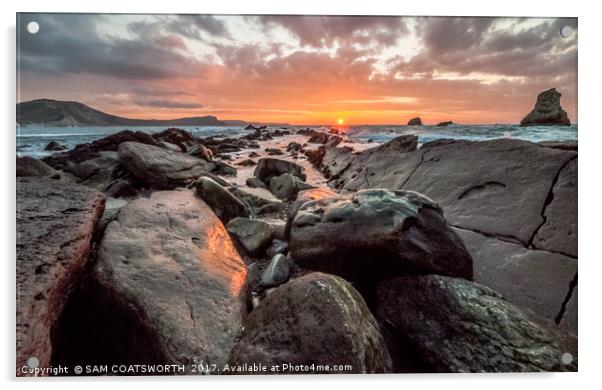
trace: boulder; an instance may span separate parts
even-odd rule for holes
[[[89,256],[92,238],[98,221],[103,213],[105,199],[103,195],[87,187],[65,180],[55,180],[43,177],[18,177],[16,184],[17,191],[16,198],[16,284],[18,293],[16,307],[16,355],[17,375],[24,375],[20,370],[31,356],[39,359],[39,367],[50,367],[53,350],[53,331],[59,322],[66,302],[89,265]]]
[[[156,145],[162,148],[176,152],[181,152],[183,151],[181,147],[175,144],[167,142],[162,141],[160,142]]]
[[[280,199],[285,200],[292,200],[296,197],[298,192],[305,189],[311,188],[311,186],[300,179],[298,177],[288,173],[285,173],[278,176],[271,178],[269,182],[269,188],[270,192]]]
[[[409,126],[422,126],[422,122],[420,117],[416,117],[411,119],[407,122],[408,127]]]
[[[451,121],[442,121],[444,122],[440,122],[435,126],[441,127],[445,127],[451,125],[453,125],[453,122]]]
[[[283,284],[290,278],[292,264],[290,259],[286,256],[282,254],[275,254],[272,258],[268,266],[263,273],[261,278],[260,285],[264,287],[274,287]]]
[[[560,100],[561,94],[554,88],[552,88],[542,92],[537,96],[537,100],[532,111],[527,114],[520,122],[520,126],[548,126],[555,125],[570,126],[570,121],[567,114],[560,105]]]
[[[113,180],[114,172],[119,164],[119,160],[118,153],[113,151],[104,151],[97,153],[97,156],[76,164],[70,164],[65,170],[71,173],[80,179],[80,183],[101,191],[105,191]]]
[[[228,190],[208,177],[201,177],[195,182],[196,194],[208,204],[213,210],[216,215],[225,223],[236,217],[249,217],[249,210],[245,204]]]
[[[250,159],[245,159],[235,164],[246,167],[251,166],[255,166],[256,164],[256,162],[254,160]]]
[[[578,151],[578,143],[575,139],[575,141],[569,140],[565,140],[567,141],[542,141],[538,143],[539,145],[550,148],[563,150]]]
[[[246,179],[245,183],[248,187],[255,188],[267,188],[266,184],[259,179],[253,176]]]
[[[250,313],[240,339],[231,352],[229,361],[231,365],[262,364],[267,367],[267,372],[254,372],[260,374],[268,374],[273,366],[287,364],[286,368],[278,373],[333,373],[314,368],[319,365],[351,365],[351,369],[345,373],[383,373],[391,371],[391,361],[377,323],[361,296],[348,282],[335,276],[318,273],[312,273],[289,282],[277,288],[265,298],[257,308]],[[310,370],[313,363],[314,371]],[[244,374],[253,372],[238,372]]]
[[[306,180],[306,175],[302,166],[289,161],[272,158],[260,158],[254,172],[254,176],[263,182],[267,184],[270,182],[271,178],[286,173],[296,176],[302,180]]]
[[[261,188],[247,188],[243,189],[239,187],[231,187],[229,191],[246,204],[249,210],[252,215],[259,215],[271,213],[279,213],[284,207],[283,202],[272,195],[268,190]]]
[[[213,152],[208,148],[201,144],[197,145],[196,145],[189,148],[186,153],[191,156],[194,157],[200,158],[206,161],[210,161],[211,160],[213,156]]]
[[[402,350],[415,358],[419,371],[452,373],[465,372],[522,372],[545,371],[577,371],[577,338],[561,330],[554,324],[515,306],[487,287],[463,279],[434,275],[407,275],[382,282],[377,289],[376,314],[386,331],[394,336],[397,344],[391,348]],[[573,359],[569,364],[563,363],[563,356],[569,352]],[[403,367],[396,367],[400,371],[404,371]]]
[[[21,157],[16,157],[16,176],[19,177],[47,177],[55,179],[59,179],[61,176],[60,172],[54,169],[40,160],[32,157],[26,156]]]
[[[202,172],[199,177],[199,179],[203,177],[205,177],[209,178],[214,181],[218,184],[224,187],[228,187],[232,185],[227,181],[220,177],[210,172]],[[197,182],[193,183],[196,184],[196,183]]]
[[[165,148],[172,150],[180,152],[187,152],[191,149],[199,145],[200,143],[199,139],[197,138],[189,132],[185,130],[177,128],[169,128],[161,132],[153,134],[153,138],[157,141],[158,145],[163,147],[168,146]],[[172,149],[172,145],[176,145],[178,148],[178,150]]]
[[[472,279],[472,260],[462,241],[446,222],[440,207],[427,197],[413,192],[373,189],[304,203],[291,218],[290,229],[290,251],[296,263],[305,268],[336,274],[355,281],[373,281],[399,274],[421,272],[435,273]]]
[[[119,145],[118,151],[120,163],[128,169],[133,175],[147,183],[151,188],[158,189],[172,189],[181,186],[185,186],[193,181],[200,176],[202,172],[206,171],[206,161],[180,153],[168,150],[155,146],[134,142],[125,142]]]
[[[233,176],[237,176],[237,169],[231,165],[225,162],[216,160],[211,160],[207,165],[206,170],[216,175]]]
[[[246,268],[222,224],[207,205],[186,189],[153,192],[149,198],[138,198],[121,209],[116,220],[108,225],[98,251],[98,261],[92,271],[92,283],[98,291],[98,296],[110,302],[104,302],[101,308],[109,307],[118,313],[115,318],[127,317],[130,324],[107,323],[105,332],[120,340],[126,340],[121,350],[126,349],[131,360],[125,360],[122,364],[183,364],[189,374],[192,364],[224,364],[242,324],[244,306],[242,295],[245,290]],[[118,327],[119,333],[112,327]]]
[[[287,241],[282,240],[277,238],[273,240],[271,245],[266,249],[266,255],[270,257],[272,257],[276,255],[277,254],[286,254],[288,251],[289,246]]]
[[[60,151],[65,150],[68,148],[56,141],[51,141],[51,142],[47,144],[47,146],[43,149],[46,151]]]
[[[274,236],[274,230],[271,225],[261,220],[245,218],[233,218],[226,226],[228,232],[235,236],[245,249],[251,256],[260,256],[263,252],[270,244]]]
[[[119,180],[111,184],[110,184],[106,191],[107,196],[116,198],[127,197],[135,197],[138,193],[137,191],[128,180]]]

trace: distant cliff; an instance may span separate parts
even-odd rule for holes
[[[230,124],[231,121],[220,121],[214,116],[205,116],[184,118],[165,120],[157,120],[133,119],[121,117],[105,113],[78,102],[66,101],[60,101],[48,99],[39,99],[17,104],[17,123],[23,126],[30,125],[75,126],[222,126]],[[246,122],[240,121],[242,125]]]

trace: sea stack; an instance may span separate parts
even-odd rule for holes
[[[407,124],[409,126],[422,126],[422,122],[420,117],[416,117],[411,119],[410,119]]]
[[[556,125],[569,126],[571,124],[566,112],[560,105],[560,100],[561,94],[554,88],[552,88],[542,92],[537,96],[537,100],[534,109],[522,119],[520,126],[552,126]]]

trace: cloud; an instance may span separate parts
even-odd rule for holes
[[[224,22],[210,15],[191,15],[177,15],[174,20],[170,21],[167,25],[169,30],[192,39],[202,39],[202,33],[208,33],[210,36],[217,37],[231,38],[229,32]]]
[[[203,108],[203,105],[195,102],[186,102],[166,100],[137,100],[133,103],[139,106],[150,107],[166,108],[179,109],[198,109]]]

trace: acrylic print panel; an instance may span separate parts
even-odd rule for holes
[[[45,14],[17,14],[17,291],[16,376],[381,373],[577,371],[577,18],[416,17],[386,16]]]

